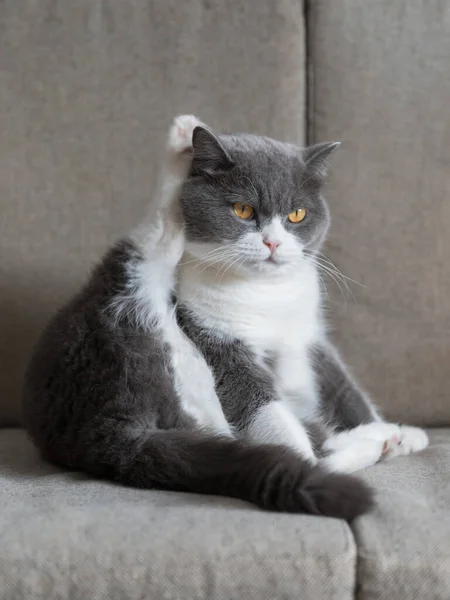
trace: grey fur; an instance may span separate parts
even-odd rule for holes
[[[360,388],[341,359],[335,348],[329,343],[324,343],[311,349],[312,357],[317,377],[317,381],[320,393],[321,403],[320,407],[323,421],[340,431],[353,428],[361,424],[369,423],[375,421],[375,410],[366,395]]]
[[[257,410],[266,403],[276,401],[273,373],[277,358],[269,353],[265,366],[255,365],[251,351],[239,340],[216,340],[199,325],[194,314],[181,305],[176,309],[180,326],[205,357],[215,377],[216,389],[226,417],[238,438],[224,437],[199,430],[193,418],[184,412],[174,384],[170,352],[158,324],[143,326],[133,318],[133,303],[117,317],[113,307],[118,296],[126,297],[130,267],[146,260],[138,247],[129,239],[116,244],[105,256],[82,291],[52,319],[39,341],[28,368],[24,390],[24,412],[29,433],[41,452],[50,460],[129,485],[229,495],[248,500],[268,509],[329,515],[351,519],[369,509],[371,502],[370,489],[353,477],[327,473],[283,446],[251,445],[239,434],[245,431]],[[328,229],[329,213],[321,191],[328,156],[335,144],[303,150],[271,140],[252,136],[217,136],[202,127],[194,132],[194,152],[191,172],[184,186],[181,201],[188,241],[230,241],[238,238],[250,227],[258,228],[275,214],[287,214],[300,206],[307,208],[309,219],[294,231],[312,253],[318,248]],[[356,425],[359,414],[366,420],[363,397],[340,364],[317,348],[311,350],[317,363],[325,417],[338,420],[341,427]],[[237,220],[232,213],[232,202],[250,198],[258,217],[249,223]],[[333,411],[332,393],[344,378],[349,391],[339,396],[339,406]]]
[[[222,135],[218,137],[201,127],[194,131],[194,157],[191,174],[184,186],[181,200],[188,241],[219,242],[232,242],[251,230],[259,229],[272,219],[275,214],[284,216],[284,223],[287,229],[299,237],[309,251],[315,251],[323,241],[329,226],[329,209],[321,193],[330,153],[337,147],[337,143],[326,143],[303,150],[293,145],[285,144],[268,138],[249,135]],[[255,208],[256,218],[248,221],[237,220],[233,213],[232,204],[239,201]],[[300,207],[305,208],[308,215],[300,228],[286,219],[288,214]],[[196,154],[196,144],[201,143],[200,153]]]
[[[180,305],[177,312],[180,326],[201,350],[213,372],[216,385],[216,391],[221,403],[226,419],[236,431],[244,433],[251,423],[257,411],[264,405],[276,399],[273,371],[273,358],[264,367],[255,363],[255,359],[250,349],[239,340],[228,341],[222,340],[217,340],[195,323],[195,316]]]

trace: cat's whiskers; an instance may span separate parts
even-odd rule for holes
[[[346,302],[348,298],[343,289],[341,283],[345,286],[345,288],[355,301],[356,301],[353,293],[345,280],[341,277],[341,273],[324,264],[319,261],[317,256],[315,257],[310,256],[305,258],[319,270],[331,277],[338,287]]]
[[[236,259],[234,260],[229,262],[228,266],[226,267],[221,276],[219,281],[221,282],[223,279],[227,271],[242,258],[242,254],[240,252]],[[245,261],[245,255],[243,258],[244,262]],[[243,262],[241,263],[242,265],[243,263]]]
[[[234,259],[238,252],[234,249],[230,249],[229,251],[225,251],[219,256],[215,256],[213,260],[209,260],[203,261],[204,267],[198,272],[201,273],[207,269],[215,266],[221,263],[228,264],[228,261]]]
[[[188,264],[197,263],[203,263],[207,258],[215,253],[222,251],[225,249],[229,249],[230,248],[229,244],[225,244],[223,245],[218,247],[211,250],[201,257],[195,257],[191,260],[180,263],[179,264],[178,266],[183,266]]]
[[[343,274],[331,260],[323,254],[319,252],[318,254],[317,252],[316,258],[321,260],[325,262],[326,263],[338,273],[344,279],[361,287],[366,288],[367,288],[367,286]]]
[[[350,287],[347,283],[348,281],[357,285],[361,287],[366,288],[367,286],[348,277],[343,274],[336,266],[333,262],[323,255],[315,256],[317,263],[321,265],[324,269],[329,269],[329,273],[331,277],[331,272],[340,280],[355,301],[356,301],[355,297]]]

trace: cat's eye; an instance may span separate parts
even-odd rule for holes
[[[304,220],[304,219],[306,215],[306,210],[302,208],[291,212],[288,216],[288,218],[291,223],[299,223]]]
[[[254,213],[254,208],[249,205],[245,205],[239,202],[237,202],[233,204],[233,208],[235,213],[238,217],[242,219],[247,220],[253,217]]]

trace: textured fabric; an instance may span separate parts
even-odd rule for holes
[[[15,422],[19,415],[19,386],[29,349],[50,313],[76,289],[92,263],[114,237],[136,223],[149,200],[158,164],[158,153],[171,117],[180,112],[193,112],[215,127],[266,134],[302,143],[304,119],[304,41],[302,5],[298,0],[183,0],[75,0],[7,0],[0,3],[0,299],[0,422]]]
[[[447,263],[450,252],[450,129],[449,110],[450,88],[450,7],[448,0],[411,0],[400,2],[389,0],[314,0],[309,3],[308,29],[310,84],[310,137],[315,140],[344,140],[344,145],[335,158],[328,193],[334,222],[327,253],[345,275],[365,285],[349,284],[356,300],[348,294],[347,303],[333,283],[332,309],[336,340],[361,381],[392,419],[425,424],[450,425],[450,403],[447,396],[450,383],[450,270]]]
[[[241,502],[220,498],[129,489],[90,479],[79,473],[66,473],[41,461],[21,430],[1,430],[0,437],[0,593],[2,600],[42,599],[85,598],[115,600],[158,598],[219,600],[223,599],[268,600],[323,600],[353,598],[356,588],[358,600],[403,600],[407,599],[446,600],[450,597],[450,430],[431,431],[431,446],[422,453],[389,461],[367,470],[363,476],[377,491],[377,506],[374,512],[359,519],[352,525],[358,548],[357,567],[355,541],[347,525],[340,521],[311,517],[265,513]]]
[[[356,549],[350,527],[340,520],[293,515],[277,515],[259,510],[242,502],[221,498],[130,489],[92,480],[79,473],[64,473],[42,462],[21,430],[1,430],[0,438],[0,597],[4,600],[86,600],[142,600],[146,599],[200,600],[349,600],[355,596]]]
[[[438,430],[432,433],[430,447],[421,453],[388,461],[366,471],[365,478],[377,491],[377,507],[374,512],[359,519],[353,527],[358,547],[358,587],[357,600],[449,600],[450,593],[450,430]]]

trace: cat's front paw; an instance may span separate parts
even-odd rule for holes
[[[193,132],[196,127],[203,124],[198,118],[193,115],[180,115],[175,118],[169,131],[168,140],[168,149],[169,151],[178,155],[188,153],[192,150],[192,142]]]
[[[400,431],[400,439],[398,444],[392,447],[385,453],[385,457],[389,458],[397,456],[407,455],[413,453],[418,452],[426,448],[429,444],[429,439],[427,434],[422,428],[403,425],[399,427]]]

